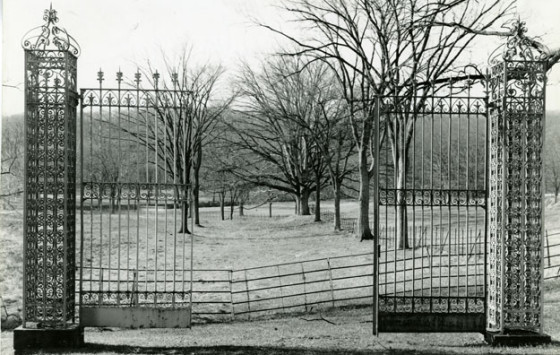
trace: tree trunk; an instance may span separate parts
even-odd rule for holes
[[[296,215],[300,215],[301,209],[301,201],[300,196],[296,195],[295,198],[295,213]]]
[[[373,235],[369,223],[369,202],[370,182],[368,169],[367,152],[366,147],[359,149],[359,171],[360,177],[359,210],[358,230],[361,240],[373,240]]]
[[[340,204],[340,185],[337,181],[333,182],[334,204],[334,230],[336,231],[340,231],[341,229],[341,225]]]
[[[193,187],[193,201],[194,221],[195,225],[200,226],[201,226],[200,222],[199,207],[199,192],[198,175],[195,175],[194,179],[195,183]]]
[[[401,153],[397,159],[396,186],[398,193],[397,192],[396,221],[396,236],[399,249],[409,249],[407,214],[406,199],[404,191],[406,184],[406,155]]]
[[[320,176],[317,172],[316,175],[316,185],[315,206],[315,217],[314,221],[316,222],[320,222],[321,220],[321,211],[320,207],[321,203],[321,198],[320,194],[321,190],[320,185]]]
[[[301,205],[301,215],[310,215],[309,202],[310,191],[305,190],[302,194],[300,201]]]
[[[234,197],[233,193],[230,192],[230,220],[233,220],[234,208]]]
[[[181,227],[178,232],[179,233],[183,233],[190,234],[190,232],[188,229],[188,203],[184,200],[181,204]]]
[[[220,212],[221,220],[224,221],[225,219],[225,193],[221,193],[219,194],[220,200]]]
[[[239,206],[239,216],[244,216],[244,205],[243,201],[240,201]]]

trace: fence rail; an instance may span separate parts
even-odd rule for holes
[[[560,230],[553,231],[546,231],[544,239],[544,280],[560,279]]]
[[[82,293],[87,294],[83,306],[142,306],[183,307],[188,305],[192,294],[193,318],[199,321],[216,320],[253,319],[278,313],[308,311],[327,308],[370,304],[373,293],[373,254],[365,253],[238,269],[193,269],[192,291],[190,287],[190,279],[180,284],[174,283],[168,273],[173,272],[189,275],[190,270],[160,270],[157,278],[153,270],[85,268]],[[417,253],[390,249],[380,261],[379,280],[379,293],[382,300],[398,299],[413,304],[415,298],[422,304],[433,299],[441,304],[462,296],[469,301],[483,302],[484,276],[483,241],[477,236],[472,236],[477,240],[466,243],[449,244],[446,240],[429,246],[420,233],[420,238],[415,238],[414,248],[424,248],[426,252],[420,258]],[[544,280],[560,279],[560,230],[545,233],[545,275]],[[469,270],[465,270],[466,260],[475,258],[468,264]],[[471,311],[479,311],[483,308],[473,306]],[[428,250],[437,251],[437,255],[427,253]],[[446,308],[446,312],[453,312],[452,308]]]

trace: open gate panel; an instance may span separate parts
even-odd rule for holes
[[[379,248],[377,290],[378,331],[484,331],[486,289],[485,288],[486,222],[487,121],[485,98],[449,95],[422,97],[385,97],[379,99],[379,124],[376,130],[377,150],[375,218],[377,241]]]

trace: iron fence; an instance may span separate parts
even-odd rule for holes
[[[560,279],[560,229],[555,231],[545,231],[545,236],[544,240],[545,244],[544,257],[544,280]]]
[[[281,313],[306,312],[336,307],[370,305],[372,301],[374,280],[372,252],[239,269],[193,269],[192,300],[193,319],[199,322],[220,320],[255,319]],[[482,230],[472,232],[467,237],[465,229],[454,229],[440,240],[430,240],[429,236],[442,234],[436,226],[433,231],[425,227],[410,230],[412,249],[402,251],[394,248],[394,244],[382,245],[379,274],[379,294],[388,300],[397,299],[403,301],[414,298],[422,301],[438,297],[450,301],[459,294],[481,294],[484,283],[484,240]],[[190,274],[190,269],[167,270],[163,268],[156,271],[147,269],[99,268],[84,266],[82,284],[91,298],[83,301],[82,307],[102,305],[120,307],[138,306],[181,307],[188,305],[191,289],[181,284],[183,278],[173,273]],[[454,312],[450,306],[446,312]],[[393,231],[388,228],[386,234]]]

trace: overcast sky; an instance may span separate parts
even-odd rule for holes
[[[257,18],[265,22],[290,27],[282,13],[274,6],[279,2],[272,0],[62,0],[53,0],[53,8],[58,11],[59,26],[66,28],[71,35],[77,39],[82,51],[78,61],[78,88],[96,86],[96,74],[100,67],[106,72],[106,82],[114,79],[115,72],[120,68],[130,78],[138,64],[145,64],[148,59],[156,63],[162,58],[161,51],[171,58],[179,56],[187,45],[193,47],[193,57],[202,62],[209,61],[223,64],[231,74],[242,59],[255,64],[267,53],[274,52],[281,40],[270,32],[254,25],[250,17]],[[50,6],[50,0],[3,0],[2,17],[2,83],[2,112],[8,115],[23,112],[23,51],[20,40],[28,30],[43,24],[43,11]],[[544,43],[555,48],[560,46],[560,0],[518,0],[518,11],[521,18],[527,22],[529,34],[541,36]],[[560,110],[560,64],[550,73],[547,91],[547,104],[549,109]],[[480,55],[487,56],[492,47],[476,48]]]

